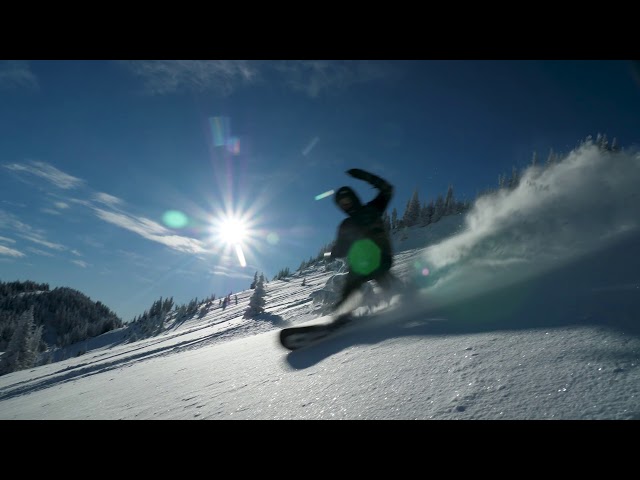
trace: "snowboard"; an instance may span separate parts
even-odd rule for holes
[[[357,307],[353,307],[350,311],[328,316],[329,320],[319,324],[286,327],[279,332],[279,339],[282,346],[290,350],[296,350],[315,343],[327,338],[331,337],[340,332],[346,327],[357,324],[364,323],[382,313],[391,311],[399,306],[403,294],[396,294],[388,301],[387,305],[379,309],[374,313],[359,316],[353,314]]]
[[[290,350],[296,350],[315,343],[331,336],[352,323],[356,317],[349,313],[345,313],[334,318],[327,322],[313,325],[295,326],[284,328],[279,333],[279,339],[282,346]]]

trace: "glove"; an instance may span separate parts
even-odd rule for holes
[[[361,169],[355,168],[354,168],[347,170],[347,174],[357,179],[366,180],[367,180],[372,176],[369,173]]]
[[[392,189],[391,185],[383,179],[374,174],[368,172],[357,168],[353,168],[346,171],[347,174],[353,177],[367,182],[379,189]]]

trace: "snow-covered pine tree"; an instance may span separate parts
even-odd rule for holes
[[[431,222],[431,216],[433,212],[433,200],[430,204],[424,203],[421,209],[420,216],[420,225],[422,226],[426,226],[430,224]]]
[[[611,151],[616,152],[618,152],[620,149],[617,138],[615,136],[612,140],[611,147]]]
[[[403,216],[403,223],[405,227],[410,227],[415,225],[418,223],[420,215],[420,203],[418,194],[418,190],[416,189],[407,205],[407,208]]]
[[[5,352],[0,359],[0,375],[28,368],[35,366],[38,356],[38,349],[42,334],[42,324],[36,327],[33,314],[33,305],[19,317],[18,323]]]
[[[432,218],[431,223],[434,223],[438,221],[445,215],[444,206],[444,199],[442,195],[443,194],[439,194],[435,202],[434,207],[434,212],[431,218]]]
[[[606,134],[604,134],[598,133],[596,137],[596,143],[598,147],[602,150],[608,150],[609,146]]]
[[[521,178],[520,173],[517,168],[514,165],[512,168],[512,173],[510,178],[508,182],[508,188],[512,190],[518,187]]]
[[[254,291],[252,295],[249,300],[249,304],[247,308],[244,313],[243,318],[253,318],[263,313],[266,302],[265,298],[266,294],[264,287],[264,276],[262,273],[255,286]]]
[[[452,185],[449,185],[446,196],[444,202],[444,215],[451,215],[455,213],[455,201],[453,187]]]

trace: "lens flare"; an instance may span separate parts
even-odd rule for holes
[[[242,267],[244,267],[247,265],[245,257],[240,245],[236,243],[235,248],[236,254],[238,258],[239,262]]]
[[[307,156],[317,143],[319,141],[319,137],[316,136],[303,151],[302,154],[305,156]]]
[[[227,149],[230,153],[234,155],[238,155],[240,152],[240,142],[238,138],[234,137],[227,139]]]
[[[367,275],[380,267],[381,261],[381,249],[370,239],[366,238],[355,242],[354,242],[347,255],[347,259],[349,264],[355,273],[362,275]]]
[[[210,125],[214,143],[215,146],[225,146],[229,137],[230,129],[230,123],[227,117],[216,116],[218,117],[211,117],[209,120]]]
[[[323,193],[315,196],[315,200],[320,200],[334,194],[334,190],[330,190],[328,191]]]
[[[279,238],[278,234],[274,232],[270,232],[267,236],[266,238],[269,243],[273,245],[277,245],[279,242]]]
[[[189,221],[187,216],[183,213],[179,211],[175,210],[169,210],[163,214],[162,219],[165,225],[169,227],[178,229],[183,228],[188,225]]]

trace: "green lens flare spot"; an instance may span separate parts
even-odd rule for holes
[[[347,257],[348,262],[353,272],[362,275],[368,275],[380,267],[381,261],[381,252],[379,247],[371,240],[367,238],[354,242],[349,251]]]
[[[279,242],[279,237],[277,233],[273,232],[267,235],[267,241],[272,245],[277,245]]]
[[[165,225],[171,228],[181,228],[185,227],[188,223],[188,219],[186,215],[179,211],[175,210],[169,210],[163,214],[163,221]]]

